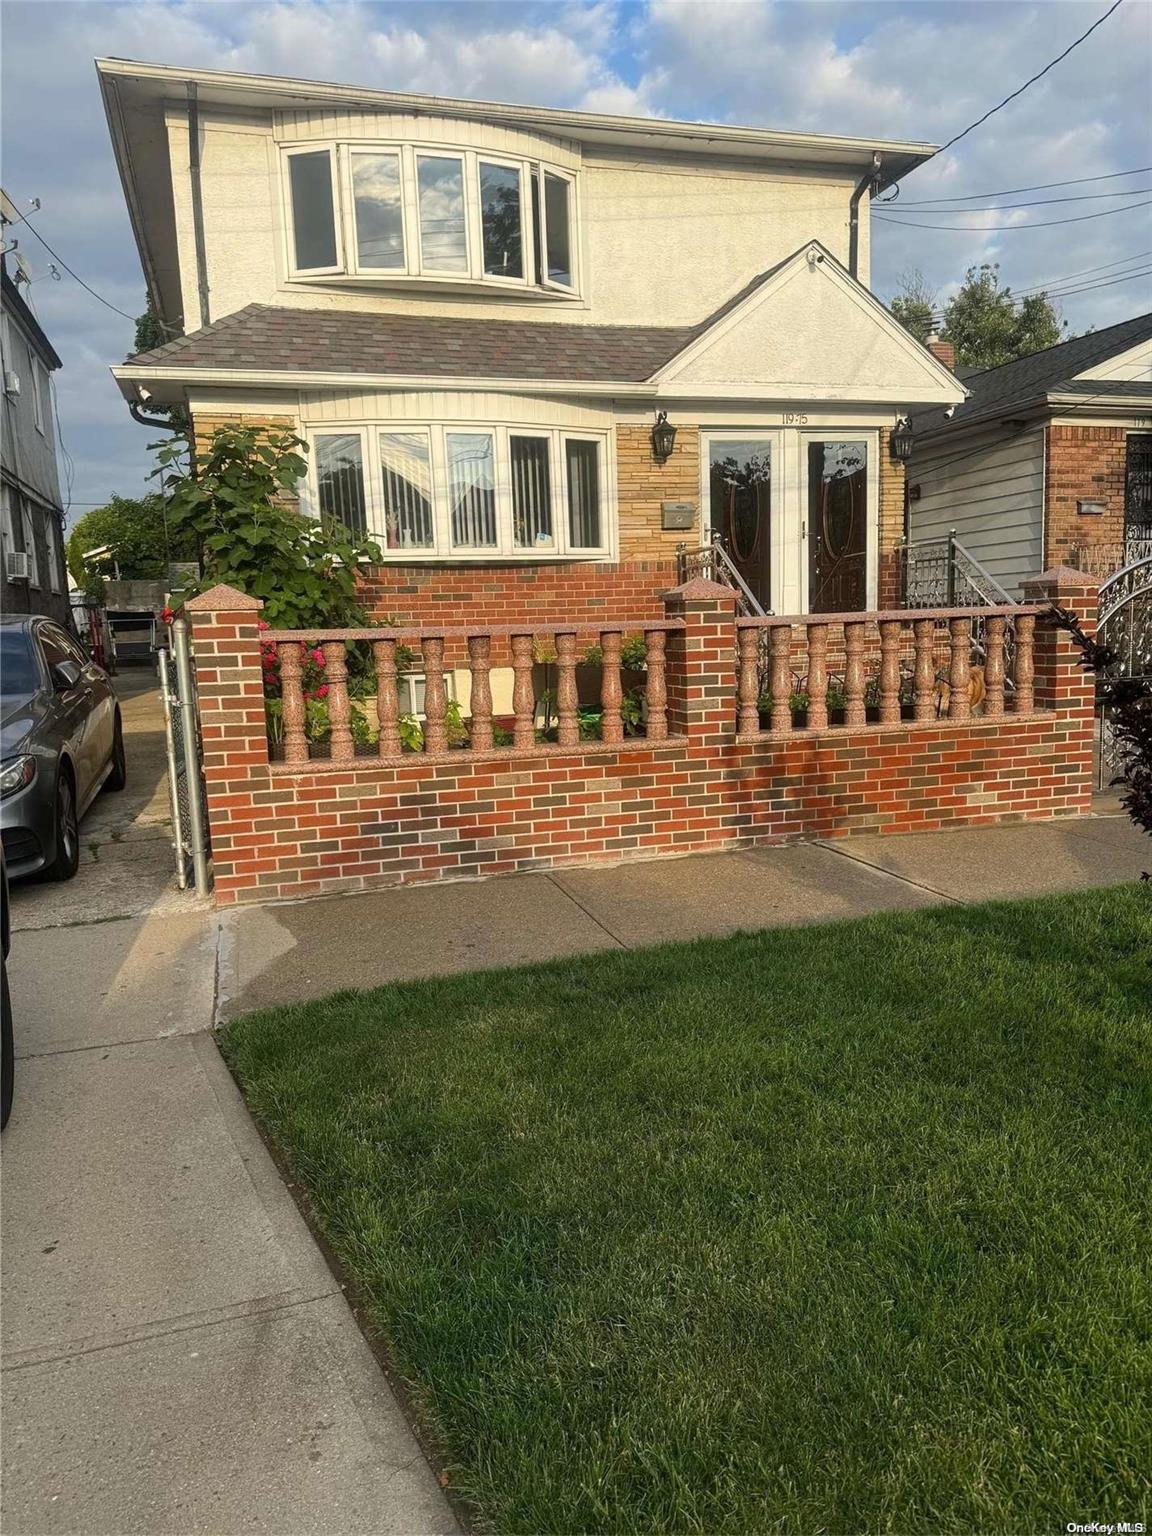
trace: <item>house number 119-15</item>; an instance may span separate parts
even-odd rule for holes
[[[783,424],[802,426],[808,423],[808,413],[783,413]]]

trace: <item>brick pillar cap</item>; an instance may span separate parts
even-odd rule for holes
[[[1022,584],[1024,590],[1049,591],[1057,587],[1070,587],[1099,589],[1101,583],[1100,579],[1080,570],[1066,566],[1058,566],[1027,579]]]
[[[226,584],[218,584],[207,591],[187,601],[184,605],[185,611],[198,612],[260,612],[264,606],[263,601],[246,594]]]
[[[703,578],[694,578],[664,593],[665,600],[674,599],[685,601],[716,600],[725,600],[735,605],[736,593],[731,587]]]

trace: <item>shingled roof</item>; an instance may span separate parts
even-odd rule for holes
[[[1075,376],[1152,338],[1152,313],[1147,313],[1070,340],[994,368],[975,373],[964,372],[963,381],[971,396],[948,419],[941,408],[917,413],[912,419],[917,434],[925,434],[945,428],[955,431],[981,420],[1000,417],[1040,403],[1050,394],[1140,395],[1152,393],[1152,377],[1146,374],[1143,381],[1102,380],[1078,381]]]
[[[466,376],[584,382],[643,382],[696,335],[700,327],[669,327],[582,325],[320,309],[301,309],[252,304],[203,328],[126,360],[130,366],[177,366],[181,368],[416,376]]]

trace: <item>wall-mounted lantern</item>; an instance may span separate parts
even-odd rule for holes
[[[668,423],[666,411],[660,411],[651,433],[653,457],[657,463],[665,463],[673,452],[677,430],[675,426]]]
[[[911,457],[914,445],[914,437],[909,419],[905,417],[899,420],[890,437],[890,451],[892,459],[901,463],[907,463]]]

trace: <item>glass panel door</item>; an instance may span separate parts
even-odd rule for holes
[[[867,442],[860,440],[808,440],[807,447],[809,594],[807,607],[812,613],[861,611],[867,607],[867,567],[868,487]]]
[[[751,437],[712,439],[709,444],[709,497],[711,529],[722,537],[724,548],[747,585],[765,609],[771,608],[772,549],[772,439]]]

